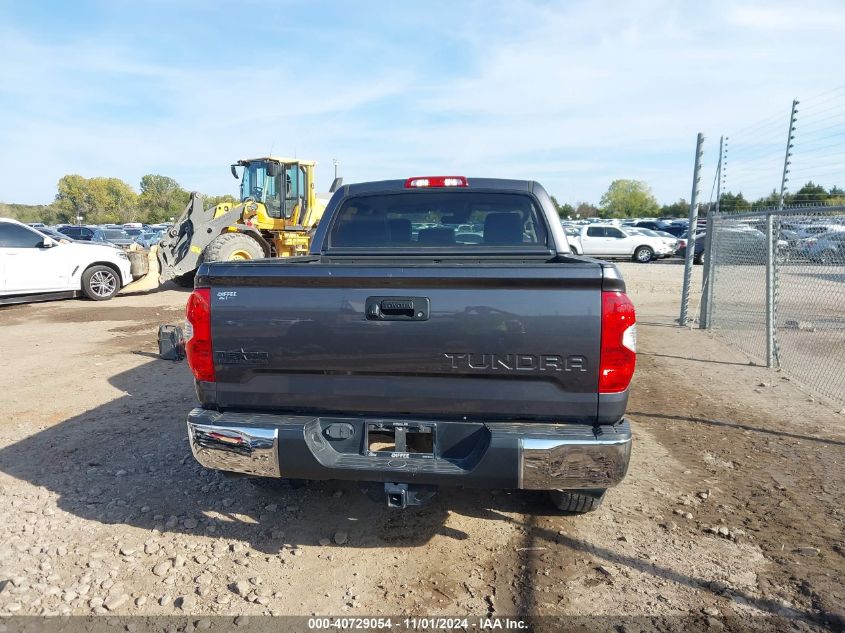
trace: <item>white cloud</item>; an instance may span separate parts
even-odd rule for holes
[[[373,33],[321,34],[318,48],[300,51],[292,64],[289,57],[255,59],[233,47],[230,65],[200,65],[178,57],[164,63],[121,41],[118,34],[106,41],[82,36],[63,43],[47,43],[35,32],[1,32],[8,53],[0,60],[0,113],[5,121],[0,136],[0,199],[42,203],[52,198],[55,183],[63,174],[116,175],[134,184],[148,172],[171,174],[186,187],[211,192],[232,191],[227,165],[238,158],[273,151],[321,160],[320,181],[329,184],[332,157],[339,157],[347,180],[375,179],[441,171],[540,179],[560,200],[596,200],[614,178],[645,178],[663,201],[689,195],[695,133],[707,133],[706,161],[715,164],[717,136],[770,117],[772,124],[733,140],[738,150],[755,136],[780,138],[788,106],[793,95],[820,92],[839,76],[843,46],[838,28],[820,28],[816,16],[824,14],[828,25],[842,24],[845,5],[812,3],[798,10],[785,6],[687,3],[655,0],[643,3],[586,2],[564,5],[523,2],[482,3],[455,9],[454,20],[420,20],[420,32],[438,23],[444,51],[419,46],[412,38],[399,43],[378,39],[382,24],[373,24]],[[744,176],[768,188],[768,167]],[[461,53],[453,68],[442,56],[448,48]]]
[[[811,3],[798,5],[794,3],[780,6],[770,3],[730,7],[727,14],[728,22],[736,26],[758,30],[788,32],[798,30],[832,30],[845,26],[845,16],[841,12],[841,5],[819,4],[815,6]]]

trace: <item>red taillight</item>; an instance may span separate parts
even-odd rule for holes
[[[193,291],[188,300],[186,308],[187,325],[185,334],[186,340],[186,359],[194,375],[197,380],[213,382],[215,377],[211,333],[210,296],[210,288],[198,288]]]
[[[634,306],[630,300],[623,292],[613,291],[604,291],[602,297],[601,351],[600,357],[599,393],[618,393],[627,389],[633,376],[636,362],[636,319]]]
[[[405,183],[405,188],[449,187],[468,187],[468,182],[465,176],[429,176],[427,177],[415,177],[407,179]]]

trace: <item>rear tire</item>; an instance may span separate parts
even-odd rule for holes
[[[647,263],[651,261],[654,257],[654,250],[647,246],[641,246],[634,250],[633,259],[634,261],[640,263]]]
[[[606,489],[587,489],[583,490],[554,490],[548,491],[551,502],[557,509],[563,512],[575,514],[582,514],[596,510],[600,507],[606,493]]]
[[[172,279],[175,284],[183,288],[193,288],[196,271],[191,271],[191,272],[181,275],[176,276]]]
[[[82,291],[88,299],[96,301],[103,301],[108,300],[115,296],[120,289],[121,285],[120,276],[115,270],[108,266],[102,265],[94,265],[85,270],[81,278],[81,287]]]
[[[213,240],[205,249],[202,256],[202,262],[245,260],[265,258],[264,248],[252,237],[242,233],[224,233]]]
[[[307,480],[266,477],[248,477],[249,483],[256,487],[261,489],[279,492],[302,488],[306,485]]]

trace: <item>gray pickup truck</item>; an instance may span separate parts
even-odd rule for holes
[[[335,192],[314,235],[308,257],[202,264],[187,306],[186,353],[201,406],[188,413],[188,433],[193,454],[202,466],[256,478],[370,481],[392,508],[418,504],[440,486],[549,490],[554,503],[565,512],[586,512],[599,506],[607,488],[620,482],[626,473],[631,449],[631,429],[624,415],[635,364],[636,316],[616,266],[572,254],[548,193],[537,182],[462,177],[427,177],[347,185]]]

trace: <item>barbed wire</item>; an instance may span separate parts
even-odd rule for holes
[[[810,183],[835,193],[823,195],[812,193],[812,199],[803,198],[801,203],[822,206],[827,204],[830,198],[844,196],[834,189],[845,184],[845,84],[829,88],[804,99],[799,99],[795,107],[794,125],[790,125],[790,119],[785,109],[739,129],[728,136],[722,175],[723,183],[720,209],[726,212],[765,208],[784,193],[786,208],[790,208],[789,200]],[[737,204],[730,196],[742,196],[742,201]]]

